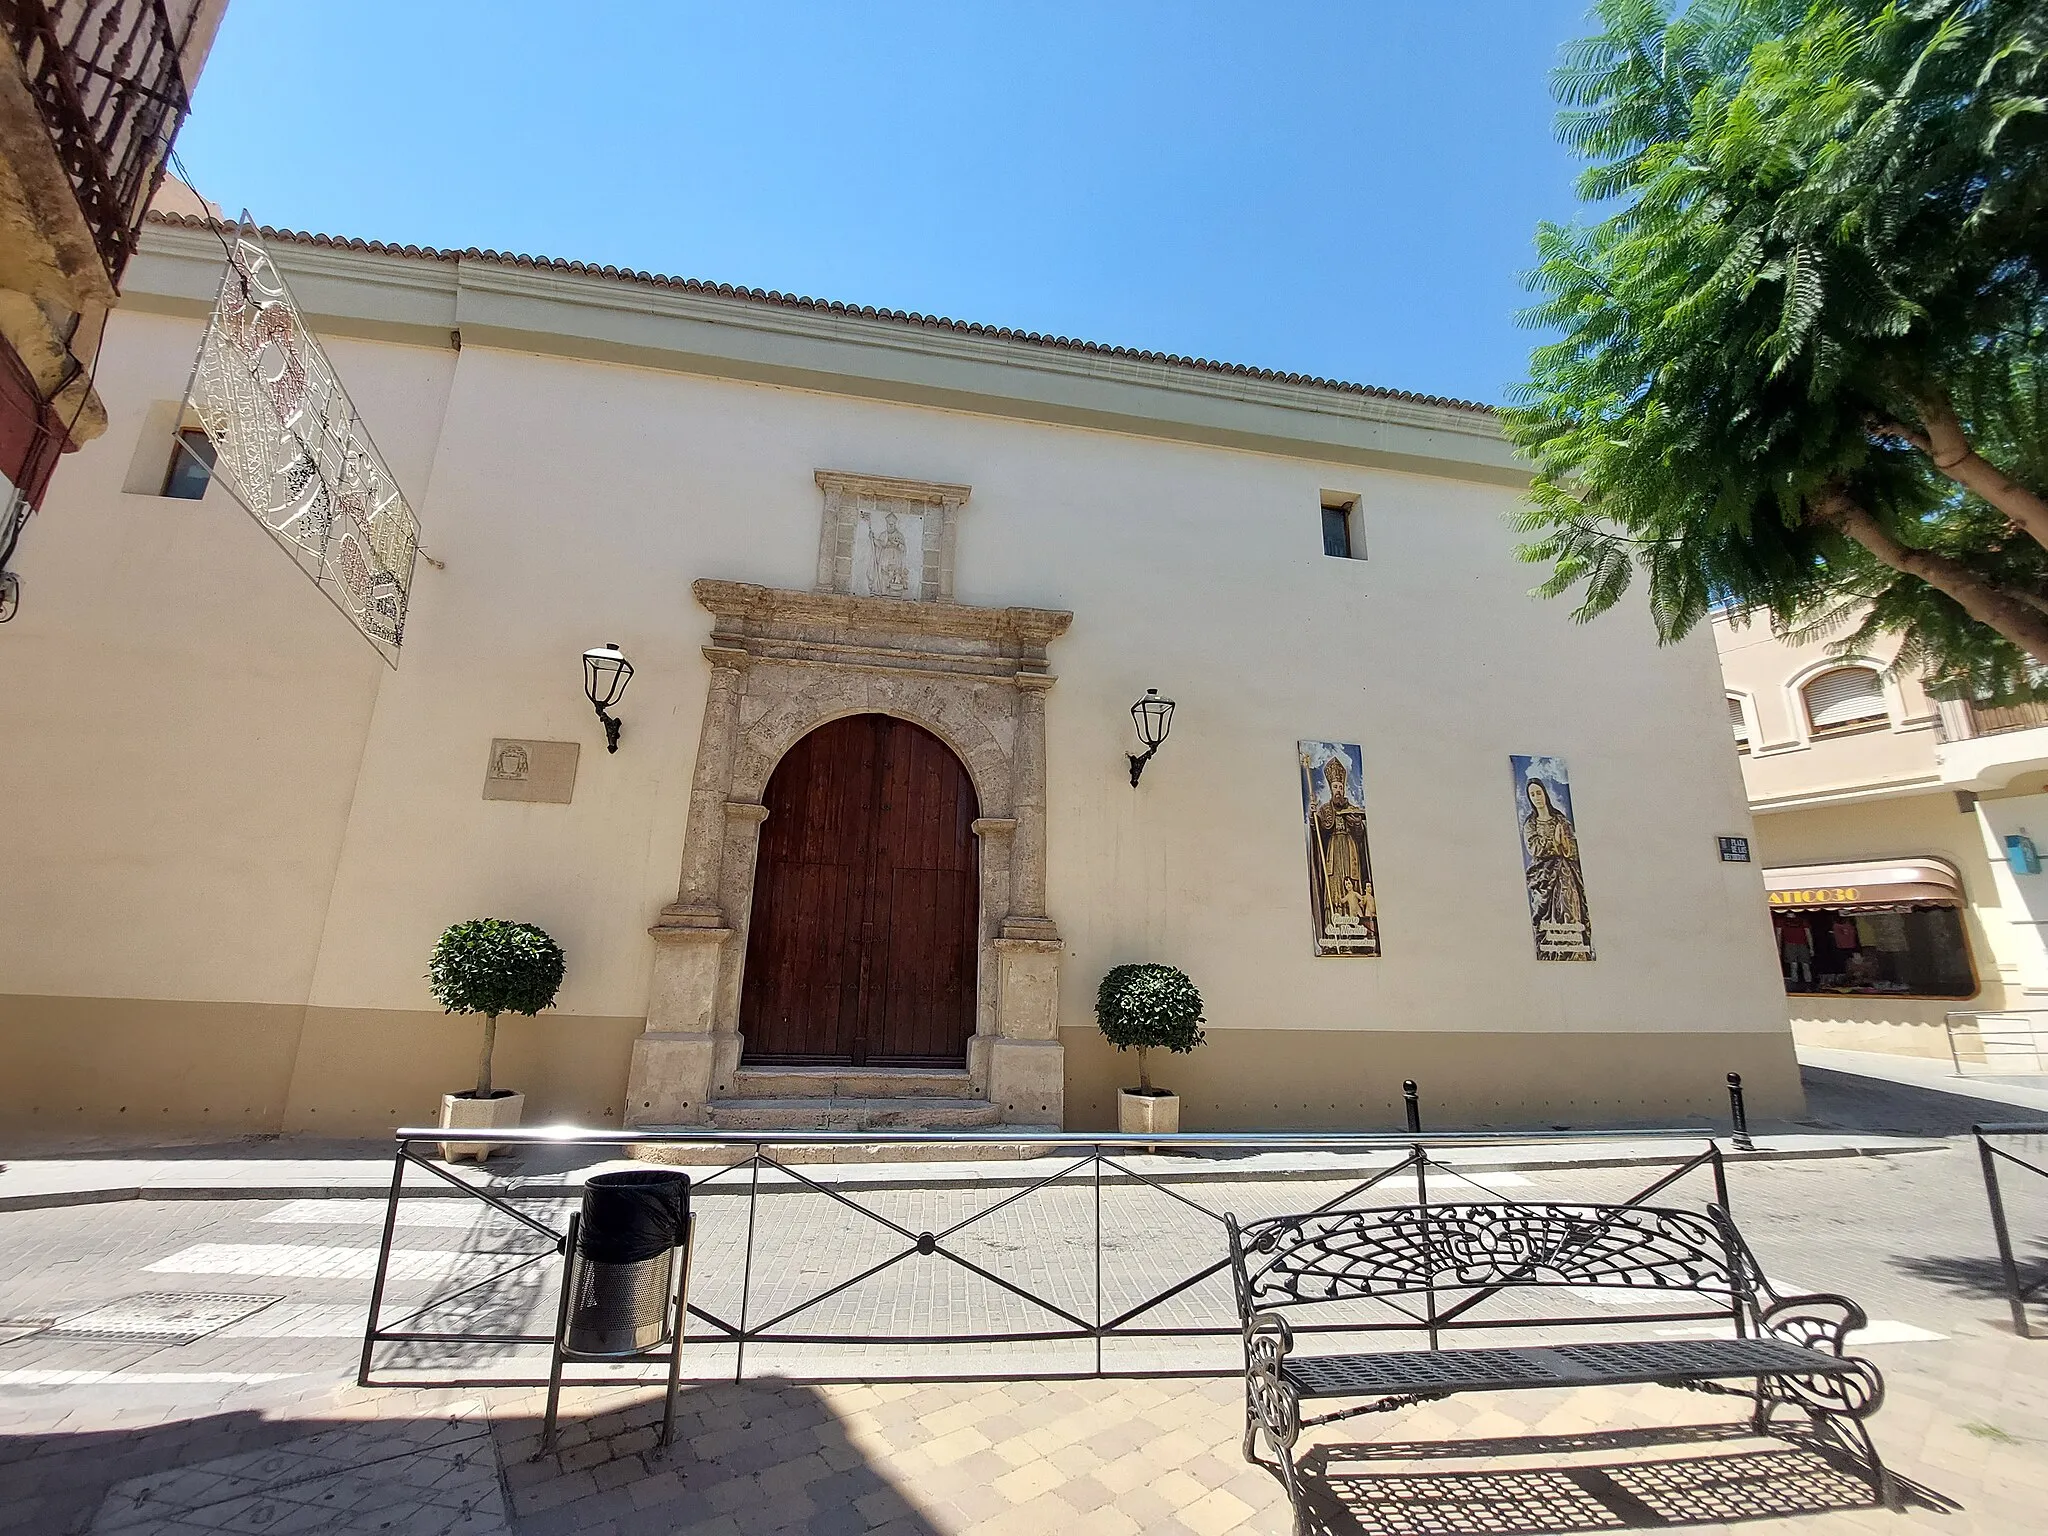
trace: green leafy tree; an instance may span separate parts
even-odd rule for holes
[[[478,1013],[485,1016],[485,1030],[474,1097],[492,1096],[492,1060],[498,1016],[506,1012],[532,1016],[553,1004],[565,972],[564,952],[544,930],[529,924],[486,918],[456,923],[442,933],[431,955],[427,979],[436,998],[449,1013]]]
[[[1137,1050],[1141,1090],[1151,1091],[1145,1052],[1154,1048],[1185,1055],[1204,1042],[1202,998],[1191,979],[1179,969],[1161,964],[1126,964],[1109,969],[1100,983],[1096,1007],[1097,1022],[1105,1037],[1120,1050]]]
[[[1568,47],[1555,80],[1561,139],[1589,163],[1578,185],[1598,222],[1540,226],[1530,321],[1559,337],[1537,348],[1505,427],[1536,465],[1523,557],[1550,566],[1545,595],[1577,591],[1580,620],[1609,610],[1640,572],[1661,637],[1677,639],[1722,601],[1765,610],[1786,631],[1838,635],[1845,650],[1889,631],[1942,694],[2000,701],[2048,692],[2048,276],[2048,9],[2036,0],[1691,0],[1599,0],[1599,32]]]

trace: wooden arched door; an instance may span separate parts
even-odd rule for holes
[[[833,721],[797,741],[776,768],[762,796],[769,814],[761,830],[739,1020],[748,1063],[926,1066],[962,1064],[975,1016],[978,908],[977,798],[965,767],[945,744],[919,726],[873,713]]]

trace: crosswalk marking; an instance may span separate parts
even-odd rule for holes
[[[1847,1335],[1847,1345],[1852,1348],[1874,1345],[1946,1341],[1948,1336],[1897,1320],[1874,1319],[1864,1328]],[[1731,1338],[1736,1336],[1731,1324],[1703,1324],[1672,1328],[1654,1329],[1657,1336],[1677,1338]]]
[[[374,1247],[244,1243],[203,1243],[190,1246],[144,1267],[150,1273],[317,1279],[368,1279],[375,1274],[377,1251]],[[520,1260],[533,1256],[534,1249],[478,1253],[393,1248],[390,1254],[389,1278],[400,1281],[481,1279],[509,1268]]]
[[[305,1373],[289,1372],[155,1372],[103,1370],[13,1369],[0,1371],[0,1386],[68,1386],[110,1384],[123,1385],[254,1385],[289,1379]]]
[[[366,1324],[364,1304],[280,1303],[243,1321],[231,1324],[211,1337],[218,1339],[314,1339],[360,1338]]]
[[[381,1199],[306,1199],[296,1199],[256,1219],[267,1224],[381,1227],[386,1217],[386,1202]],[[465,1230],[503,1225],[507,1230],[524,1230],[511,1218],[476,1200],[435,1198],[401,1201],[398,1222],[399,1226]],[[562,1220],[569,1201],[523,1201],[519,1208],[542,1222]]]

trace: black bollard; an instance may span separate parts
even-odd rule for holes
[[[1419,1097],[1417,1083],[1413,1080],[1405,1080],[1403,1086],[1403,1091],[1407,1129],[1411,1134],[1418,1133],[1421,1128],[1419,1106]]]
[[[1734,1132],[1731,1143],[1739,1150],[1754,1150],[1754,1144],[1748,1132],[1741,1074],[1732,1072],[1726,1078],[1728,1089]]]

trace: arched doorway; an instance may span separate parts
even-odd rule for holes
[[[748,1063],[920,1066],[962,1064],[975,1021],[978,902],[975,789],[963,764],[937,736],[906,721],[879,713],[834,720],[801,738],[778,763],[762,795],[768,814],[761,831],[742,988],[740,1024]]]

